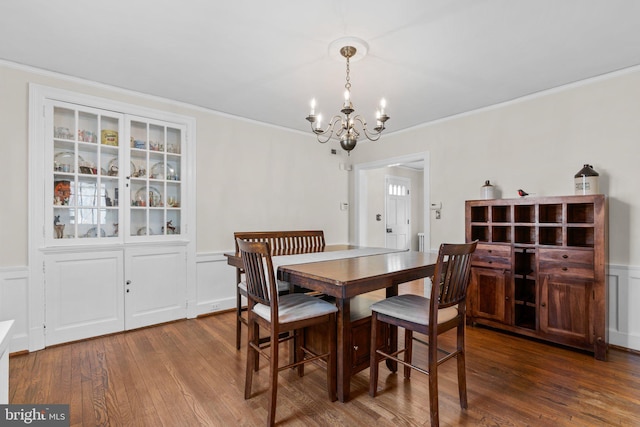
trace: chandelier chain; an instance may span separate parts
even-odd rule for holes
[[[351,85],[350,80],[350,59],[348,55],[346,58],[346,82],[345,86],[346,90],[350,92]]]

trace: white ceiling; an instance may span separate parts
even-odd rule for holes
[[[372,121],[380,98],[386,98],[391,118],[386,127],[390,132],[640,64],[640,0],[329,0],[325,1],[289,0],[252,1],[246,0],[102,0],[0,0],[0,59],[175,100],[287,128],[308,131],[308,101],[314,96],[318,102],[317,110],[327,117],[338,112],[344,91],[345,61],[330,57],[328,47],[336,39],[346,36],[362,37],[369,45],[368,56],[351,64],[352,99],[357,112]]]

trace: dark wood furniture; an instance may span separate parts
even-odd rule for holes
[[[465,366],[465,330],[466,296],[470,275],[471,254],[475,251],[477,241],[466,244],[442,244],[439,250],[430,297],[412,294],[405,294],[385,299],[372,305],[371,342],[377,342],[378,338],[379,325],[384,324],[405,328],[404,348],[393,352],[372,347],[370,353],[370,382],[369,395],[375,397],[377,390],[379,361],[391,360],[404,366],[404,378],[409,380],[412,368],[429,376],[430,425],[435,427],[439,425],[438,382],[438,365],[455,357],[457,362],[459,399],[461,408],[467,409],[466,371]],[[424,342],[413,336],[414,332],[428,336],[427,368],[419,366],[412,361],[413,341]],[[450,352],[440,349],[438,345],[438,335],[456,328],[456,349]],[[397,357],[404,352],[403,360]]]
[[[246,279],[248,306],[247,314],[248,330],[245,389],[245,399],[249,399],[251,395],[253,372],[258,369],[258,355],[264,356],[269,362],[269,397],[267,425],[271,426],[275,422],[278,382],[278,371],[298,366],[298,375],[303,376],[304,364],[321,359],[325,361],[327,370],[327,387],[330,400],[336,401],[336,347],[335,343],[336,311],[335,305],[317,298],[301,293],[290,293],[278,297],[278,285],[275,276],[271,256],[271,250],[267,242],[253,242],[237,239],[237,243],[243,264]],[[312,353],[304,344],[304,328],[322,324],[328,337],[328,350],[320,354]],[[290,339],[294,340],[295,361],[279,367],[279,344]],[[261,328],[269,331],[269,344],[261,344],[260,334]]]
[[[606,303],[607,299],[607,205],[605,195],[574,196],[483,200],[466,201],[466,241],[480,240],[472,261],[473,267],[468,299],[468,321],[477,323],[593,352],[596,359],[606,360],[608,344]]]
[[[288,265],[278,267],[283,279],[296,286],[317,291],[334,298],[338,308],[337,329],[337,389],[338,399],[342,402],[349,400],[351,376],[365,367],[360,360],[358,350],[362,341],[367,349],[370,338],[370,317],[351,323],[351,306],[353,298],[377,290],[386,289],[386,298],[397,295],[399,284],[429,277],[433,275],[437,258],[436,254],[409,251],[300,264]],[[397,347],[397,330],[391,327],[388,332],[389,337],[386,343],[378,342],[377,345],[388,345],[391,352]]]
[[[269,231],[247,232],[234,232],[235,254],[239,253],[238,248],[237,239],[253,242],[268,242],[272,256],[324,251],[325,245],[324,234],[322,230],[296,230],[294,231]],[[236,348],[240,350],[241,342],[241,325],[247,323],[246,317],[243,314],[247,309],[242,303],[242,296],[246,297],[246,292],[241,288],[237,288],[236,291],[237,302],[236,311],[237,318],[236,323]],[[242,273],[242,262],[236,262],[236,283],[240,284]]]

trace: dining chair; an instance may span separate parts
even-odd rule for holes
[[[371,346],[370,357],[370,379],[369,394],[374,398],[377,390],[379,361],[387,360],[396,362],[404,366],[404,378],[409,380],[412,368],[429,376],[430,426],[439,426],[438,399],[438,386],[437,369],[440,364],[454,357],[457,358],[458,386],[461,409],[467,409],[467,399],[465,361],[465,336],[466,296],[470,275],[471,256],[477,246],[477,241],[466,244],[444,244],[440,246],[429,299],[421,295],[405,294],[391,297],[372,304],[371,342],[376,343],[377,325],[379,321],[394,326],[404,328],[404,348],[390,354]],[[457,329],[457,342],[455,351],[448,352],[438,348],[438,335],[455,328]],[[420,367],[412,362],[413,340],[428,345],[427,367]],[[414,332],[428,336],[428,343],[413,336]],[[404,359],[397,357],[404,352]]]
[[[245,399],[250,399],[254,371],[258,370],[257,356],[262,356],[269,360],[269,388],[267,425],[272,426],[275,420],[278,379],[278,372],[290,368],[297,367],[298,376],[304,375],[304,364],[315,361],[324,361],[326,368],[328,396],[331,401],[336,401],[336,306],[319,298],[312,297],[303,293],[291,293],[279,295],[271,257],[270,248],[268,242],[249,242],[237,239],[240,254],[243,262],[247,291],[248,308],[247,312],[248,330],[245,390]],[[304,346],[304,328],[325,323],[329,343],[327,353],[315,354]],[[293,349],[295,356],[291,362],[279,367],[279,344],[294,339]],[[260,337],[261,327],[269,331],[269,342],[261,344]]]
[[[241,279],[244,271],[237,270],[236,309],[236,347],[239,351],[241,347],[241,324],[248,324],[246,314],[247,308],[243,303],[242,299],[247,297],[247,288],[246,281]],[[277,279],[278,294],[290,293],[290,285],[288,282]]]
[[[234,232],[235,252],[238,253],[237,239],[252,241],[264,241],[269,242],[272,255],[288,255],[312,252],[318,252],[324,250],[325,244],[324,234],[322,230],[295,230],[293,231],[240,232]],[[246,284],[242,279],[244,272],[240,269],[236,269],[236,282],[238,285],[236,289],[236,347],[239,351],[241,347],[241,334],[242,324],[247,324],[246,313],[246,307],[243,303],[243,299],[247,298],[246,289]],[[287,293],[291,291],[291,285],[287,282],[278,280],[278,285],[279,293]]]

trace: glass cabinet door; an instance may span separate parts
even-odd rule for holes
[[[82,243],[89,244],[146,240],[153,241],[162,238],[179,239],[184,237],[184,217],[183,200],[185,188],[183,177],[185,169],[184,145],[186,138],[186,126],[178,124],[112,112],[59,101],[49,101],[47,108],[47,133],[46,162],[50,179],[46,185],[45,201],[48,206],[45,231],[47,245],[70,245]]]
[[[66,242],[78,242],[78,239],[112,239],[120,237],[119,227],[121,215],[119,209],[119,190],[121,186],[119,144],[119,137],[122,133],[123,120],[121,115],[71,104],[56,102],[51,104],[48,135],[51,141],[49,155],[52,180],[45,190],[46,198],[52,207],[47,216],[51,227],[45,227],[45,237],[53,244],[62,244]]]
[[[182,153],[185,134],[184,127],[162,122],[136,118],[131,118],[127,124],[130,135],[129,147],[128,184],[130,205],[128,219],[128,236],[134,239],[139,237],[180,235],[182,231],[181,204],[183,196],[182,174],[184,166]]]

